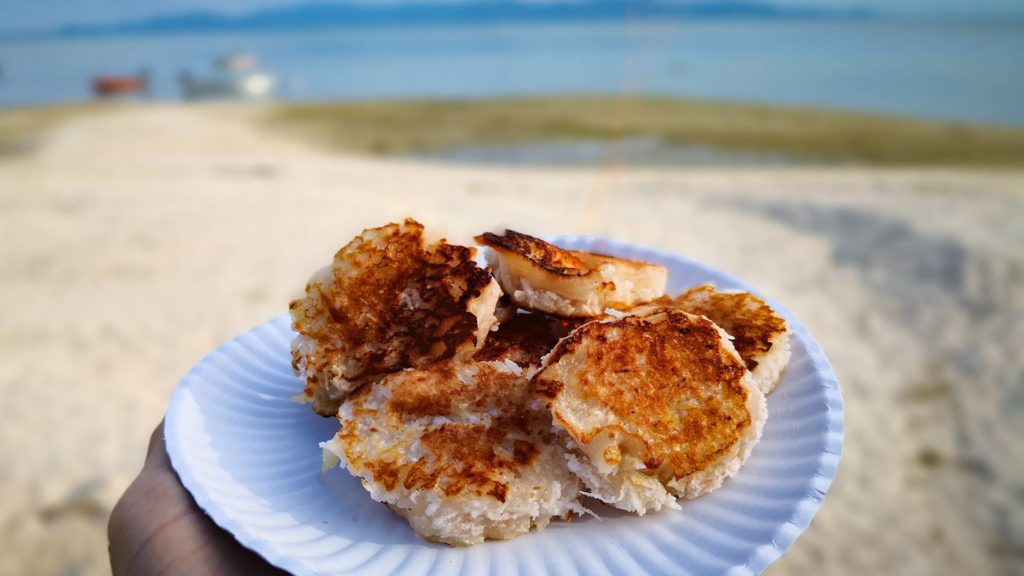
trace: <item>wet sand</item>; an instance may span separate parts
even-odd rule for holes
[[[336,155],[270,131],[237,106],[127,106],[73,118],[45,136],[30,154],[0,158],[0,385],[0,531],[0,574],[106,574],[106,516],[140,466],[148,438],[181,375],[215,345],[284,310],[311,272],[361,228],[408,215],[442,226],[453,241],[503,225],[533,232],[599,234],[674,250],[740,275],[787,305],[816,334],[835,365],[847,407],[846,442],[837,480],[814,524],[768,574],[998,574],[1024,571],[1024,378],[1024,194],[1024,172],[785,167],[757,169],[528,168],[470,167]]]

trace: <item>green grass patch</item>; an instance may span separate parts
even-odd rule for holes
[[[654,137],[667,146],[705,146],[725,151],[782,153],[803,161],[879,165],[1024,166],[1024,129],[923,120],[808,108],[704,102],[652,97],[568,96],[555,97],[454,101],[398,101],[275,105],[264,120],[268,126],[336,149],[378,155],[405,155],[440,152],[458,148],[567,140],[611,140],[630,137]]]

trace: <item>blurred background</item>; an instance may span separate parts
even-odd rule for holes
[[[814,523],[768,574],[1024,574],[1024,197],[1024,7],[1016,0],[406,0],[374,1],[172,0],[0,0],[0,432],[0,574],[89,575],[108,573],[105,526],[111,508],[141,466],[146,444],[180,376],[217,344],[279,313],[315,270],[359,230],[411,215],[460,240],[504,225],[535,234],[599,234],[673,250],[739,275],[787,305],[817,335],[836,367],[846,404],[846,441],[837,479]]]

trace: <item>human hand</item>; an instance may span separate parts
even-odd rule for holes
[[[109,553],[113,576],[138,575],[244,575],[283,574],[255,553],[239,544],[231,535],[220,528],[202,511],[182,485],[169,460],[164,441],[164,426],[162,421],[152,435],[143,469],[120,499],[112,512],[108,526]]]

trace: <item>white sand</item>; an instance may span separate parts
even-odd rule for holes
[[[506,224],[528,232],[601,234],[672,249],[739,274],[787,304],[816,333],[835,364],[847,405],[847,440],[838,479],[815,523],[769,574],[980,574],[1021,571],[1024,559],[1024,355],[1024,175],[1020,172],[934,172],[821,169],[652,171],[614,168],[558,170],[467,168],[337,156],[268,134],[244,121],[249,114],[232,107],[129,107],[75,120],[58,129],[33,156],[0,159],[0,495],[0,574],[106,574],[105,516],[141,464],[149,433],[161,417],[176,381],[196,360],[224,340],[280,312],[313,270],[361,228],[407,215],[444,225],[454,240]]]

